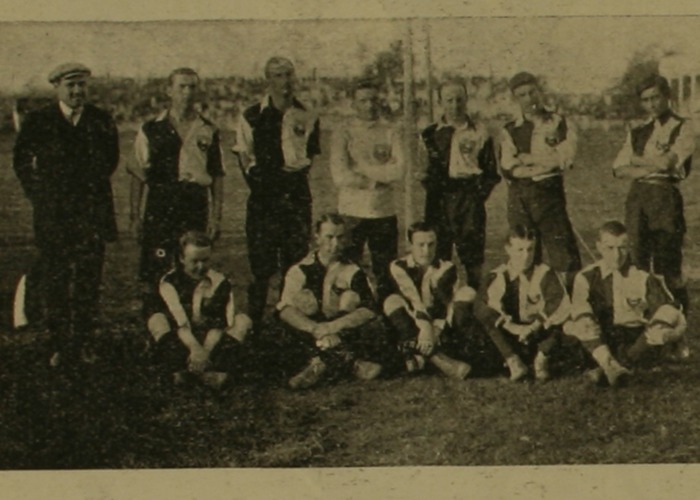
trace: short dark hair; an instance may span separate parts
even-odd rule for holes
[[[270,66],[277,64],[277,65],[286,64],[290,65],[294,70],[294,65],[291,60],[285,57],[277,56],[273,56],[268,59],[265,65],[264,70],[264,74],[266,78],[269,78],[269,72]]]
[[[178,75],[182,75],[193,76],[197,77],[198,82],[199,80],[199,76],[197,72],[193,69],[188,67],[181,67],[173,70],[168,77],[168,85],[171,86],[173,85],[175,77]]]
[[[367,78],[358,80],[352,87],[351,92],[351,97],[355,97],[356,93],[361,90],[373,90],[379,92],[381,86],[375,80]]]
[[[664,77],[657,74],[653,74],[648,76],[639,82],[636,88],[637,96],[641,96],[644,91],[650,88],[656,87],[663,96],[667,98],[671,98],[671,88],[667,79]]]
[[[179,238],[179,256],[183,258],[186,247],[191,245],[200,248],[210,248],[214,245],[212,239],[206,234],[200,231],[187,231]]]
[[[505,239],[505,243],[508,244],[510,243],[512,239],[519,239],[529,241],[537,241],[537,233],[535,229],[526,225],[522,224],[517,224],[510,228]]]
[[[469,97],[468,96],[467,88],[465,80],[461,78],[453,77],[454,78],[449,78],[442,81],[439,85],[437,91],[438,99],[442,100],[442,91],[444,87],[451,86],[457,86],[462,87],[464,91],[465,97]]]
[[[434,225],[428,222],[424,221],[417,221],[410,225],[407,231],[407,238],[409,242],[412,242],[413,237],[415,233],[422,232],[434,232],[437,236],[437,231]]]
[[[519,87],[527,84],[534,85],[540,87],[537,78],[531,73],[524,71],[518,73],[511,78],[509,82],[509,87],[512,93]]]
[[[345,221],[342,216],[337,213],[325,213],[318,218],[315,224],[315,233],[317,234],[320,232],[321,228],[324,223],[331,223],[336,226],[341,225],[345,225]]]
[[[603,233],[608,234],[617,237],[627,234],[627,230],[624,224],[616,220],[608,221],[601,225],[598,231],[598,239],[599,241]]]

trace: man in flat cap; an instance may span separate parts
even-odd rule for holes
[[[159,279],[173,267],[180,237],[188,231],[207,232],[212,241],[218,236],[221,220],[224,170],[221,151],[219,130],[214,124],[199,114],[195,107],[199,82],[199,75],[191,68],[184,67],[173,70],[168,78],[167,93],[170,99],[170,106],[155,118],[144,123],[137,133],[134,145],[134,155],[126,166],[132,176],[131,189],[131,223],[140,235],[142,249],[139,276],[150,292],[157,292]],[[143,194],[146,198],[144,213],[140,214]],[[150,316],[148,299],[143,312]]]
[[[630,129],[625,142],[613,164],[613,172],[616,178],[632,180],[626,203],[626,225],[628,233],[632,263],[644,271],[651,271],[664,276],[666,284],[687,313],[688,303],[688,294],[682,279],[682,248],[685,231],[685,225],[682,196],[678,187],[680,182],[689,174],[691,157],[695,149],[695,139],[690,121],[675,114],[670,108],[671,89],[667,80],[659,75],[651,75],[638,84],[637,94],[648,117],[644,123]]]
[[[535,76],[525,71],[515,75],[510,81],[510,89],[520,108],[521,116],[505,125],[501,140],[501,168],[508,182],[508,220],[511,228],[521,225],[534,228],[537,233],[537,260],[544,250],[543,260],[563,277],[569,289],[573,281],[574,273],[580,269],[581,263],[574,233],[567,213],[563,177],[563,172],[572,165],[576,149],[576,134],[565,118],[559,114],[546,109],[543,102],[541,89]]]
[[[38,263],[46,306],[47,325],[50,335],[50,362],[53,367],[61,364],[74,367],[77,360],[90,361],[95,359],[91,345],[91,335],[96,325],[101,277],[106,243],[116,239],[117,233],[110,179],[119,162],[118,129],[109,114],[87,102],[89,69],[81,64],[69,63],[58,66],[48,77],[57,94],[58,102],[29,114],[17,138],[14,150],[13,166],[23,188],[33,207],[35,239],[40,255]]]
[[[289,268],[307,254],[311,235],[311,211],[312,199],[308,179],[313,157],[320,154],[320,141],[319,122],[294,96],[296,79],[294,66],[290,60],[282,57],[271,57],[264,68],[269,91],[260,102],[247,108],[240,117],[236,144],[233,149],[239,158],[243,174],[250,189],[247,205],[246,226],[248,253],[253,279],[248,290],[248,312],[256,327],[260,324],[267,301],[269,279],[279,271],[283,277]]]

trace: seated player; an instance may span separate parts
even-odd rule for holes
[[[452,327],[452,323],[463,322],[476,295],[473,289],[466,287],[458,288],[457,268],[453,263],[437,258],[437,237],[435,228],[424,222],[417,222],[410,226],[407,234],[410,245],[410,254],[391,263],[389,270],[397,290],[384,301],[384,312],[398,336],[397,342],[408,372],[423,370],[427,360],[450,378],[463,379],[469,375],[471,367],[468,363],[454,359],[446,354],[441,344],[458,344],[453,337],[464,332],[461,327],[457,333]]]
[[[536,240],[535,231],[522,225],[515,225],[509,233],[505,246],[508,262],[491,271],[480,292],[475,308],[475,313],[503,357],[510,371],[510,380],[517,381],[522,379],[528,374],[528,368],[523,359],[529,363],[534,357],[534,375],[537,380],[544,381],[550,378],[548,356],[560,339],[561,325],[569,318],[570,304],[564,285],[555,271],[545,264],[535,262]]]
[[[382,370],[381,364],[372,361],[379,349],[377,343],[382,341],[383,332],[374,309],[375,301],[366,275],[357,264],[344,258],[345,236],[345,223],[338,214],[326,214],[317,221],[315,231],[317,249],[289,269],[285,277],[283,290],[277,307],[279,318],[283,324],[285,340],[282,347],[287,362],[308,363],[305,368],[289,379],[288,384],[292,389],[304,389],[317,384],[324,376],[335,377],[346,371],[352,371],[357,378],[368,380],[376,378]]]
[[[207,385],[219,388],[236,373],[241,355],[241,345],[252,325],[246,314],[236,314],[231,282],[222,274],[210,268],[212,239],[200,232],[191,231],[184,234],[179,241],[179,256],[175,268],[163,276],[159,285],[161,307],[148,318],[148,329],[155,343],[154,352],[157,363],[169,373],[174,375],[175,384],[191,378],[197,378]]]
[[[572,319],[565,332],[578,338],[591,355],[600,368],[590,372],[594,381],[603,381],[603,375],[611,386],[619,385],[631,375],[630,371],[618,361],[624,360],[630,368],[639,361],[643,354],[655,346],[683,342],[687,324],[684,316],[660,277],[639,269],[630,263],[628,238],[625,226],[617,221],[610,221],[602,225],[598,232],[597,249],[601,256],[600,260],[579,272],[575,278],[572,296]]]

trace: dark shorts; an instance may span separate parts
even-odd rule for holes
[[[626,222],[632,259],[636,266],[645,270],[651,270],[652,266],[655,273],[663,275],[671,287],[681,280],[682,248],[686,228],[684,216],[682,195],[677,187],[670,183],[654,184],[643,182],[633,182],[626,201]]]
[[[563,179],[560,175],[536,182],[528,179],[518,179],[509,181],[508,198],[508,219],[510,228],[520,224],[534,228],[539,235],[537,252],[543,256],[543,261],[547,263],[555,270],[559,272],[571,272],[580,270],[581,262],[576,240],[571,223],[568,217]]]
[[[301,196],[280,195],[274,199],[251,195],[247,202],[246,229],[248,256],[252,272],[255,277],[267,279],[279,271],[284,272],[308,253],[309,243],[311,236],[311,197]]]
[[[478,178],[473,179],[451,180],[446,188],[442,190],[430,190],[426,193],[425,220],[437,228],[438,234],[437,256],[446,261],[452,260],[452,250],[453,244],[464,267],[480,266],[484,261],[486,213],[483,196],[479,187]]]
[[[206,231],[208,222],[208,188],[197,184],[182,182],[178,183],[149,186],[146,203],[143,226],[143,236],[139,275],[141,280],[148,282],[154,282],[172,267],[174,257],[177,252],[177,242],[181,235],[190,230]]]

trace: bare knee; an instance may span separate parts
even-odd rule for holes
[[[169,322],[165,314],[161,313],[155,313],[149,318],[147,322],[147,326],[148,330],[156,341],[157,341],[161,338],[166,334],[171,331],[171,327]]]
[[[308,317],[312,316],[318,313],[319,309],[318,302],[312,291],[308,289],[301,289],[292,299],[292,305],[303,314]]]
[[[476,298],[476,291],[472,288],[468,286],[461,286],[455,293],[454,298],[454,302],[458,302],[473,303]]]
[[[346,313],[351,312],[356,310],[360,305],[361,300],[359,294],[352,290],[346,290],[340,295],[339,300],[339,311]]]
[[[234,338],[240,342],[244,342],[249,333],[252,329],[253,325],[251,318],[247,314],[240,313],[235,316],[234,319],[233,325],[227,329],[227,334]]]
[[[407,304],[404,298],[397,294],[393,294],[388,296],[384,302],[383,306],[384,314],[388,316],[401,309],[406,307]]]

